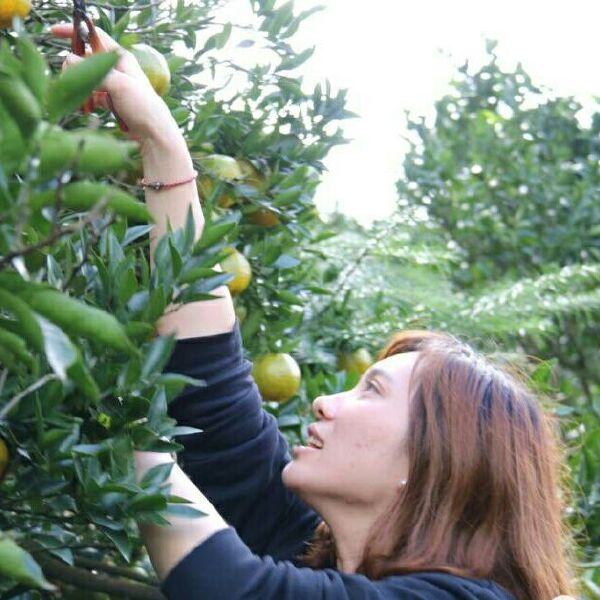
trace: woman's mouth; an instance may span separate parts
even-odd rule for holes
[[[308,446],[317,449],[322,449],[324,445],[322,441],[316,437],[312,435],[311,434],[308,438],[307,443]]]
[[[292,451],[292,455],[295,457],[298,455],[306,453],[310,453],[319,451],[320,449],[317,448],[312,446],[295,446]]]

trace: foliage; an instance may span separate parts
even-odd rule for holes
[[[308,295],[326,293],[309,250],[325,229],[315,213],[312,199],[324,158],[331,147],[346,141],[330,124],[353,115],[344,109],[345,91],[333,95],[329,81],[308,92],[292,71],[306,62],[312,51],[296,52],[287,40],[314,10],[296,14],[290,2],[275,10],[273,1],[250,2],[256,18],[255,33],[272,52],[276,63],[244,69],[224,58],[235,23],[213,24],[219,1],[164,3],[140,1],[91,4],[97,23],[126,47],[143,41],[165,54],[173,79],[165,99],[186,137],[197,169],[208,177],[202,161],[208,151],[245,160],[257,171],[264,185],[219,181],[203,203],[206,225],[197,243],[190,214],[186,226],[163,237],[155,253],[156,269],[150,270],[147,236],[153,224],[133,182],[141,166],[135,145],[124,140],[109,114],[77,115],[78,108],[117,60],[113,53],[94,56],[60,74],[64,45],[44,30],[44,25],[70,19],[71,3],[59,0],[36,6],[24,24],[17,20],[0,35],[0,325],[0,434],[8,443],[10,459],[7,475],[0,485],[0,549],[18,566],[0,580],[0,593],[17,598],[39,598],[34,587],[50,585],[40,575],[38,562],[55,581],[60,597],[77,597],[76,587],[124,595],[135,587],[136,597],[156,597],[156,583],[139,540],[133,520],[164,523],[169,515],[194,513],[164,485],[169,469],[155,468],[138,484],[135,480],[132,462],[133,448],[170,452],[180,447],[175,438],[196,431],[178,426],[167,415],[168,402],[188,383],[204,383],[162,372],[175,345],[172,337],[154,335],[158,317],[184,303],[212,298],[210,292],[232,278],[213,269],[233,246],[247,257],[253,272],[252,285],[236,299],[236,309],[246,309],[241,329],[249,355],[296,351]],[[219,99],[220,87],[198,84],[197,74],[217,76],[217,71],[243,73],[248,81],[230,99]],[[291,440],[299,440],[306,422],[288,417],[282,407],[267,404]],[[259,208],[277,214],[280,224],[267,228],[252,223],[250,216]],[[237,201],[231,208],[220,207],[216,201],[226,185]],[[114,576],[108,583],[94,577],[79,577],[86,567]],[[129,568],[142,565],[143,575]]]

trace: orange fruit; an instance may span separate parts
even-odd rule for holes
[[[242,175],[243,183],[252,187],[258,191],[264,191],[266,184],[266,178],[248,159],[237,159],[238,166]]]
[[[206,175],[203,175],[198,178],[197,184],[198,192],[202,199],[206,200],[212,195],[215,185],[210,176]],[[236,203],[236,198],[232,191],[226,189],[222,192],[217,201],[218,205],[222,208],[228,208]]]
[[[293,397],[297,392],[300,386],[301,376],[301,372],[297,363],[293,357],[286,353],[268,353],[257,358],[253,363],[252,374],[262,396],[264,400],[284,403]]]
[[[23,18],[26,17],[29,13],[32,7],[31,0],[0,0],[0,28],[8,28],[12,27],[13,17]]]
[[[169,90],[171,79],[171,73],[167,62],[164,56],[154,48],[146,44],[141,43],[132,45],[130,49],[140,65],[157,94],[163,96]]]
[[[251,223],[262,226],[267,227],[271,227],[280,224],[280,220],[277,214],[272,211],[264,208],[260,208],[255,211],[249,214],[248,215],[248,219]]]
[[[202,167],[211,175],[216,178],[226,181],[231,181],[243,178],[243,174],[236,160],[232,157],[226,155],[213,154],[199,158],[199,160]]]
[[[337,369],[347,371],[356,371],[361,375],[374,363],[373,359],[367,348],[360,348],[354,351],[342,353],[338,356]]]
[[[234,277],[227,284],[231,294],[236,295],[244,291],[248,286],[252,278],[252,274],[251,267],[244,255],[235,249],[230,247],[225,250],[228,254],[224,260],[220,263],[224,272],[233,273]]]

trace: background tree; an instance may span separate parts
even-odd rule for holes
[[[598,112],[587,127],[579,115],[581,106],[571,98],[554,97],[534,84],[521,65],[513,72],[502,71],[490,41],[487,60],[481,68],[460,67],[450,93],[437,101],[435,119],[430,126],[423,118],[408,116],[411,149],[403,161],[405,175],[399,181],[397,214],[367,231],[347,230],[319,244],[330,261],[328,272],[340,270],[350,274],[344,285],[349,294],[325,304],[319,297],[314,300],[343,331],[343,322],[351,322],[351,330],[370,350],[378,350],[393,328],[435,328],[450,332],[480,348],[501,364],[513,365],[528,376],[549,409],[560,416],[569,464],[573,496],[567,513],[580,548],[582,598],[596,598],[600,593],[600,459],[600,387],[598,377],[598,317],[600,309],[598,247],[600,220],[598,192]],[[340,337],[334,328],[325,331],[331,341]],[[360,265],[350,264],[347,258],[361,255]]]

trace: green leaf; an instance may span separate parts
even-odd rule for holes
[[[131,13],[128,9],[124,13],[114,25],[112,33],[112,37],[118,41],[120,37],[128,26],[130,22]]]
[[[198,428],[187,426],[175,426],[170,431],[171,436],[181,436],[190,435],[203,432],[203,430]]]
[[[143,495],[139,495],[133,498],[130,503],[130,508],[135,511],[155,511],[164,510],[167,505],[166,497],[161,494],[145,494]]]
[[[16,295],[4,289],[0,289],[0,308],[9,311],[14,315],[18,322],[21,334],[35,350],[42,351],[44,346],[42,331],[35,317],[35,313],[31,309],[23,300]]]
[[[207,51],[213,49],[222,49],[226,44],[231,34],[232,28],[232,23],[226,23],[223,27],[222,31],[209,37],[206,41],[204,45],[203,51]]]
[[[148,423],[150,427],[157,428],[162,420],[167,416],[167,404],[166,395],[164,389],[158,388],[155,393],[150,404],[148,415]]]
[[[207,513],[202,511],[199,509],[189,506],[177,504],[169,504],[165,512],[166,515],[189,518],[196,518],[204,516],[207,516]]]
[[[81,62],[65,70],[55,79],[51,82],[48,99],[48,111],[51,121],[58,121],[61,117],[73,112],[79,108],[91,94],[103,81],[106,76],[116,64],[119,58],[117,52],[111,51],[92,55]]]
[[[67,371],[79,358],[79,351],[61,329],[40,315],[36,315],[36,320],[40,326],[43,337],[45,355],[53,371],[64,381],[67,377]]]
[[[26,154],[27,150],[26,142],[19,129],[16,122],[7,109],[6,109],[0,101],[0,166],[3,170],[4,178],[16,172],[19,168]]]
[[[164,463],[156,465],[148,470],[141,479],[140,484],[142,487],[159,486],[165,482],[169,477],[175,463],[174,461],[170,463]]]
[[[301,262],[300,260],[291,256],[287,254],[281,254],[277,259],[271,266],[281,269],[287,269],[295,267]]]
[[[87,338],[97,343],[105,344],[110,347],[134,356],[138,354],[137,350],[128,339],[123,327],[119,321],[107,312],[70,297],[56,290],[28,290],[23,296],[33,309],[69,333]]]
[[[128,563],[131,559],[131,555],[133,548],[132,543],[126,531],[114,531],[108,528],[102,527],[100,529],[105,536],[111,540],[120,553]]]
[[[156,379],[156,384],[164,387],[168,402],[170,401],[179,395],[182,390],[188,385],[195,386],[204,387],[207,385],[205,380],[196,379],[182,374],[174,373],[163,373]]]
[[[0,539],[0,575],[10,580],[16,581],[24,585],[39,588],[46,590],[55,590],[56,588],[48,582],[45,578],[41,568],[31,555],[19,546],[11,539],[3,535]]]
[[[126,232],[124,237],[121,243],[121,247],[124,248],[128,245],[137,240],[141,237],[149,233],[152,229],[154,225],[139,225],[137,226],[129,227]]]
[[[85,456],[97,456],[106,451],[107,451],[107,447],[102,444],[79,444],[72,447],[71,450],[73,453]]]
[[[28,368],[33,369],[35,365],[34,357],[28,352],[25,341],[22,338],[15,334],[0,327],[0,346],[1,346],[13,354],[22,362],[27,365]]]
[[[61,189],[62,205],[67,208],[78,211],[89,211],[101,201],[106,201],[106,206],[117,214],[128,217],[135,221],[149,222],[153,220],[151,214],[143,203],[138,201],[131,195],[118,188],[102,183],[82,181],[68,184]],[[48,190],[30,196],[30,205],[35,209],[58,204],[57,190]]]
[[[42,116],[40,104],[29,88],[20,79],[12,78],[0,74],[0,103],[2,103],[18,126],[24,138],[28,138],[32,135]]]
[[[58,127],[49,127],[40,140],[40,157],[39,176],[41,181],[46,180],[69,168],[75,169],[79,172],[94,175],[103,175],[115,173],[130,166],[130,154],[136,149],[136,144],[132,142],[125,142],[118,140],[112,135],[91,130],[65,131]]]
[[[301,297],[286,290],[278,290],[276,294],[278,299],[288,304],[295,305],[304,305],[305,301]]]
[[[186,268],[181,272],[177,281],[181,284],[193,283],[198,279],[212,277],[223,273],[214,269],[201,266],[191,266]]]
[[[17,47],[20,53],[22,61],[22,76],[42,107],[46,101],[46,95],[49,81],[48,72],[48,67],[44,56],[39,52],[31,39],[27,37],[22,36],[17,39]]]
[[[210,299],[218,298],[218,295],[208,294],[234,278],[232,273],[226,272],[212,277],[195,282],[189,285],[176,296],[175,301],[178,302],[185,303],[197,300],[204,296],[207,300]]]
[[[203,230],[200,238],[196,244],[193,252],[195,255],[200,253],[200,251],[210,247],[223,238],[228,233],[235,229],[242,215],[238,214],[229,215],[217,222],[206,223]]]
[[[176,344],[176,340],[174,336],[159,336],[153,340],[146,354],[141,373],[142,377],[145,378],[152,374],[157,374],[161,372],[167,363]]]
[[[283,59],[275,71],[278,72],[286,70],[290,70],[294,69],[298,67],[308,60],[314,53],[316,47],[314,46],[311,48],[309,48],[296,55]]]

